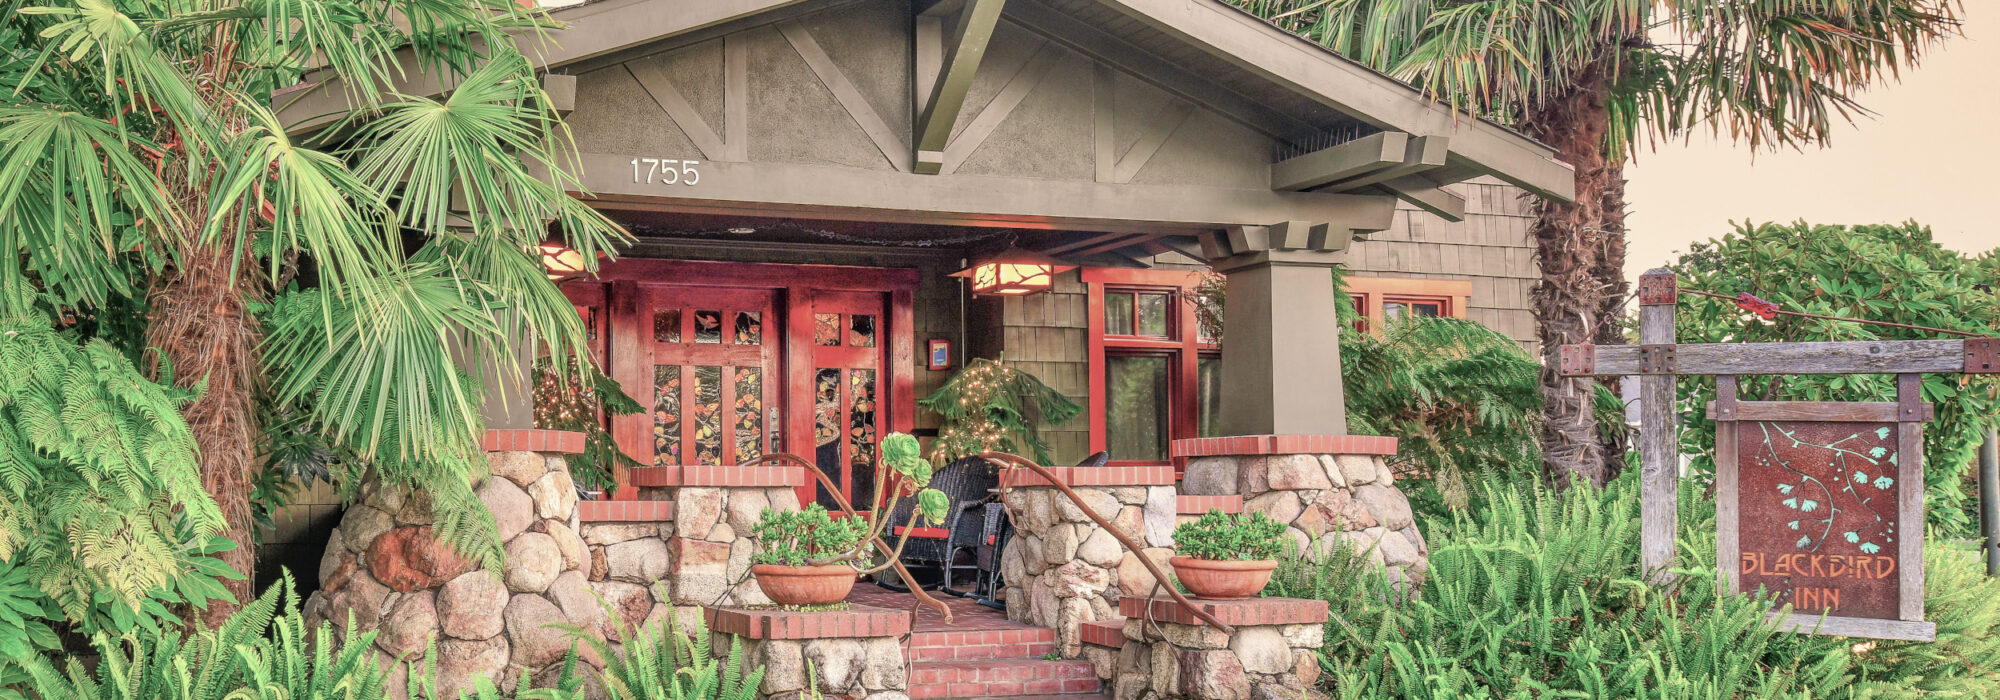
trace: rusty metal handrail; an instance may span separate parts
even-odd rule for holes
[[[788,453],[771,453],[742,463],[737,466],[750,467],[773,462],[792,462],[814,476],[822,485],[826,486],[829,494],[843,511],[850,513],[857,512],[842,493],[839,486],[814,464],[796,455]],[[955,621],[952,612],[947,605],[929,595],[919,586],[915,585],[915,578],[898,559],[896,549],[890,547],[878,536],[871,536],[870,540],[879,552],[889,560],[893,568],[909,584],[909,589],[919,604],[931,607],[938,611],[947,625]]]
[[[1094,522],[1108,532],[1140,562],[1154,578],[1157,587],[1165,590],[1179,606],[1206,624],[1228,635],[1234,635],[1234,629],[1196,606],[1172,586],[1167,584],[1168,579],[1163,571],[1133,541],[1089,507],[1071,487],[1047,468],[1019,455],[997,452],[984,452],[978,456],[1002,468],[1025,468],[1041,476],[1067,497]],[[1003,479],[1001,493],[1004,504],[1006,501],[1006,485]]]

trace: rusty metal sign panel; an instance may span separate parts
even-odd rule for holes
[[[1905,403],[1921,408],[1915,374],[1898,378],[1899,402],[1738,402],[1735,381],[1718,381],[1716,474],[1718,575],[1725,590],[1734,593],[1766,592],[1774,603],[1773,620],[1779,627],[1821,634],[1913,640],[1934,640],[1935,625],[1923,620],[1923,410],[1904,411]]]
[[[1768,590],[1778,604],[1791,604],[1797,614],[1898,620],[1900,613],[1899,539],[1905,535],[1898,508],[1900,490],[1896,425],[1887,423],[1760,421],[1740,423],[1738,438],[1739,492],[1738,526],[1740,550],[1736,567],[1742,591]],[[1921,536],[1921,522],[1910,526]]]

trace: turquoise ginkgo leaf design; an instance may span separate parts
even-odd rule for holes
[[[1795,487],[1793,484],[1787,483],[1780,483],[1776,486],[1782,494],[1790,494]]]
[[[1796,543],[1797,548],[1803,549],[1809,547],[1812,543],[1810,536],[1802,536]]]
[[[1859,549],[1863,552],[1869,554],[1874,554],[1880,552],[1881,546],[1871,542],[1860,544]]]
[[[1878,427],[1875,432],[1879,440],[1880,439],[1887,439],[1890,433],[1890,429],[1885,426],[1883,427]]]
[[[1869,454],[1872,458],[1879,459],[1883,458],[1887,454],[1887,450],[1879,446],[1869,449]]]
[[[1785,499],[1782,504],[1790,508],[1799,509],[1798,498],[1794,497]]]
[[[1853,531],[1848,531],[1844,533],[1844,538],[1850,543],[1855,543],[1859,542],[1859,534]]]
[[[1818,508],[1820,504],[1818,501],[1811,499],[1805,499],[1800,506],[1800,510],[1808,513],[1815,512]]]
[[[1868,480],[1868,475],[1865,473],[1857,470],[1852,473],[1852,480],[1861,483],[1866,483]]]
[[[1800,526],[1801,521],[1797,520],[1793,520],[1788,522],[1788,527],[1792,530],[1798,530]]]
[[[1878,489],[1886,489],[1890,487],[1895,483],[1894,479],[1885,475],[1876,478],[1873,483],[1874,487]]]

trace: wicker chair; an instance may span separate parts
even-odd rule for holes
[[[983,530],[971,544],[976,552],[975,559],[978,569],[977,583],[974,592],[979,603],[988,607],[1005,610],[1005,604],[1000,595],[1006,586],[1000,563],[1005,550],[1013,538],[1014,530],[1006,514],[1004,505],[995,498],[984,507]],[[1078,463],[1078,467],[1102,467],[1108,463],[1108,453],[1101,451],[1091,455]]]
[[[982,458],[970,457],[947,464],[934,475],[929,487],[943,491],[951,502],[945,523],[922,527],[912,533],[900,557],[905,564],[940,568],[943,580],[938,584],[926,587],[962,597],[971,593],[953,587],[954,571],[976,571],[977,563],[959,555],[972,549],[985,530],[982,514],[985,506],[994,499],[998,484],[998,468]],[[891,534],[898,535],[909,521],[916,505],[913,499],[906,499],[890,512]],[[891,590],[908,590],[906,586],[881,581],[880,585]]]

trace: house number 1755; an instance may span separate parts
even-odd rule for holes
[[[701,179],[696,168],[700,161],[653,158],[632,158],[633,178],[634,183],[644,182],[648,184],[657,183],[665,185],[683,184],[693,186]]]

